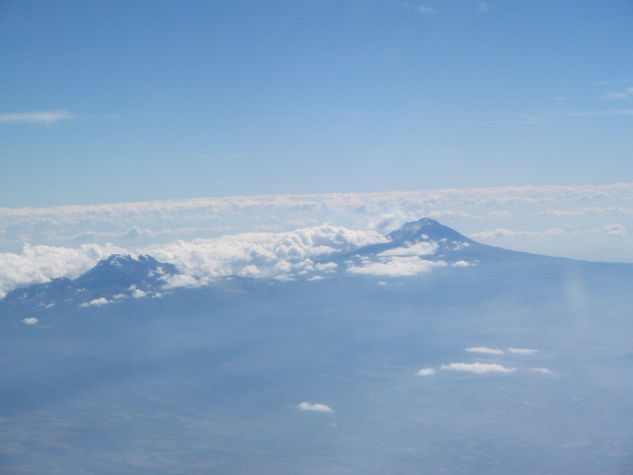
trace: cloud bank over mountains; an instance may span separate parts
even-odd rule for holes
[[[0,217],[4,222],[13,223],[39,222],[73,224],[80,222],[90,223],[128,221],[132,219],[171,218],[188,214],[195,216],[220,216],[248,211],[266,214],[280,211],[299,210],[303,212],[336,211],[362,214],[375,225],[384,224],[376,222],[377,216],[385,220],[401,218],[403,222],[412,219],[407,213],[422,214],[435,218],[446,217],[475,217],[466,211],[446,209],[452,207],[536,203],[577,202],[618,200],[633,201],[633,182],[607,185],[534,185],[431,190],[364,193],[338,193],[295,195],[273,195],[196,198],[185,200],[165,200],[92,205],[73,205],[44,208],[0,208]],[[629,208],[609,207],[606,215],[621,212],[632,214]],[[587,213],[601,214],[598,207],[582,207]]]
[[[63,277],[74,279],[91,268],[100,260],[104,259],[110,255],[127,251],[122,248],[110,245],[103,246],[91,244],[85,244],[75,248],[58,247],[41,245],[33,246],[26,244],[21,253],[0,253],[0,298],[4,297],[7,292],[15,288],[31,284],[48,282],[53,279]]]
[[[52,284],[59,291],[63,288],[83,297],[77,302],[83,307],[106,305],[126,298],[160,297],[164,291],[180,287],[197,287],[211,284],[221,279],[235,277],[285,280],[316,280],[340,273],[358,274],[391,278],[412,276],[450,265],[457,267],[475,266],[490,250],[430,218],[422,218],[386,235],[373,230],[355,230],[329,224],[277,233],[245,233],[210,239],[181,240],[164,244],[128,249],[113,246],[83,245],[76,249],[48,246],[26,246],[21,253],[5,253],[0,256],[0,296],[4,297],[11,290],[21,287],[20,295],[11,298],[30,298],[40,291],[23,289],[33,284],[46,283],[61,277],[68,279]],[[56,302],[47,300],[43,305]]]
[[[59,277],[75,278],[111,254],[148,254],[177,266],[183,272],[169,283],[174,286],[201,285],[220,276],[233,275],[284,279],[292,275],[311,275],[315,278],[337,269],[335,263],[317,262],[321,256],[383,241],[386,233],[409,221],[425,216],[436,218],[481,242],[521,251],[585,259],[632,262],[633,256],[633,182],[607,185],[507,186],[503,187],[372,193],[341,193],[302,195],[276,195],[245,197],[205,198],[93,205],[74,205],[45,208],[0,208],[0,296],[14,288]],[[426,258],[436,250],[428,242],[413,246],[391,249],[370,260],[355,261],[347,270],[352,273],[389,276],[418,274],[442,265],[469,266],[470,262],[444,262]]]
[[[0,298],[15,288],[36,283],[44,283],[59,277],[74,279],[94,266],[101,260],[113,254],[150,255],[162,262],[174,264],[182,274],[166,277],[166,288],[173,287],[205,285],[217,278],[231,276],[276,278],[285,279],[310,273],[327,274],[337,267],[335,263],[315,262],[314,259],[337,252],[346,252],[366,245],[389,242],[384,235],[373,230],[351,230],[340,226],[324,225],[279,233],[247,233],[223,236],[215,239],[198,239],[191,241],[180,241],[134,249],[128,249],[110,245],[82,245],[76,248],[25,245],[21,253],[0,253]],[[109,303],[103,300],[88,304],[95,305]]]
[[[244,196],[89,205],[73,205],[44,208],[0,208],[0,252],[20,253],[25,243],[73,248],[81,244],[115,245],[125,248],[136,248],[169,242],[216,238],[248,232],[281,232],[317,226],[327,223],[352,229],[371,229],[384,233],[425,215],[436,219],[486,243],[531,252],[598,260],[630,260],[633,253],[633,240],[629,233],[633,226],[633,182],[607,185],[564,185],[518,186],[367,193],[333,193],[325,194]]]
[[[332,263],[316,263],[313,259],[337,252],[350,251],[359,247],[388,241],[384,235],[372,230],[353,230],[328,224],[315,227],[305,228],[290,232],[276,233],[249,233],[223,236],[216,239],[197,239],[190,242],[180,241],[164,245],[156,245],[145,248],[141,251],[151,255],[160,261],[172,263],[185,275],[190,277],[175,276],[167,282],[174,286],[180,286],[187,283],[191,285],[203,285],[219,277],[235,275],[245,277],[269,277],[281,279],[288,279],[295,275],[306,275],[313,272],[328,273],[337,266]]]

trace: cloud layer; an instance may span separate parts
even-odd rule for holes
[[[303,273],[310,278],[311,266],[316,267],[315,277],[323,273],[315,256],[322,256],[328,247],[341,251],[347,243],[373,242],[379,235],[424,216],[436,217],[463,233],[483,242],[523,251],[597,260],[633,261],[633,239],[629,232],[633,225],[633,182],[610,185],[518,186],[374,193],[342,193],[299,195],[242,196],[40,208],[0,208],[0,296],[14,287],[65,276],[71,278],[84,271],[111,252],[130,253],[146,252],[173,263],[184,269],[186,276],[174,278],[173,285],[195,285],[220,275],[275,276]],[[438,265],[425,257],[434,255],[432,245],[427,243],[388,251],[372,261],[354,261],[350,270],[355,273],[387,276],[410,275],[428,271]],[[335,229],[363,229],[364,238],[346,235],[334,240]],[[320,235],[325,235],[322,252],[318,250]],[[331,222],[330,229],[322,229],[322,222]],[[466,261],[447,265],[468,265]],[[284,247],[294,254],[284,254]]]
[[[373,230],[360,231],[327,224],[280,233],[248,233],[224,236],[214,239],[198,239],[191,241],[181,241],[135,249],[127,249],[110,245],[82,245],[76,248],[25,245],[21,253],[0,253],[0,299],[11,289],[36,283],[44,283],[58,277],[75,278],[91,268],[100,260],[112,254],[148,254],[160,261],[174,264],[182,274],[174,276],[167,281],[167,288],[206,285],[215,279],[228,276],[259,277],[285,279],[329,274],[337,270],[337,264],[327,261],[326,256],[335,252],[344,252],[366,245],[387,242],[385,236]],[[146,294],[139,289],[133,289],[132,298],[143,298]],[[97,305],[108,302],[92,302],[88,305]]]
[[[337,252],[350,251],[358,247],[388,241],[384,236],[377,232],[352,230],[327,224],[319,226],[281,233],[249,233],[227,236],[215,239],[199,239],[189,242],[179,241],[175,243],[144,248],[142,252],[151,255],[160,261],[172,263],[184,274],[192,278],[184,281],[182,276],[176,276],[168,281],[170,286],[185,285],[201,285],[223,276],[261,277],[286,279],[295,276],[309,276],[315,274],[328,274],[337,268],[335,263],[317,263],[313,260]]]
[[[185,200],[170,200],[94,205],[74,205],[45,208],[0,208],[0,219],[7,235],[38,231],[37,225],[46,225],[48,231],[62,232],[70,229],[74,236],[96,239],[103,235],[106,239],[166,236],[191,232],[236,233],[244,230],[244,216],[251,218],[249,228],[277,226],[288,229],[332,221],[348,227],[372,228],[382,231],[390,230],[406,222],[425,216],[453,220],[479,219],[483,220],[510,219],[514,214],[500,207],[516,205],[550,205],[558,203],[605,203],[614,201],[633,202],[633,182],[607,185],[578,185],[516,186],[373,193],[332,193],[328,194],[240,196],[220,198],[201,198]]]

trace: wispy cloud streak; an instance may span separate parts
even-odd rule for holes
[[[632,97],[633,97],[633,87],[626,87],[626,88],[619,90],[621,91],[611,92],[605,95],[604,97],[608,99],[626,99]]]
[[[0,114],[0,123],[38,123],[49,124],[61,121],[74,119],[77,117],[67,110],[59,109],[58,110],[46,111],[16,112],[18,113],[6,113]]]
[[[517,370],[514,368],[508,368],[499,364],[474,362],[476,363],[462,363],[456,362],[445,365],[441,365],[441,369],[462,372],[469,372],[477,374],[495,373],[508,374]]]

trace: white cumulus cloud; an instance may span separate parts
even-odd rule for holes
[[[146,296],[147,294],[148,293],[140,289],[134,289],[132,292],[131,296],[134,298],[142,298]]]
[[[148,254],[160,261],[174,264],[182,274],[169,277],[166,281],[166,288],[204,285],[218,278],[236,275],[244,277],[265,277],[286,280],[299,276],[310,277],[334,272],[338,264],[331,262],[316,262],[329,254],[348,251],[370,244],[383,243],[389,241],[384,235],[372,230],[355,230],[329,224],[322,225],[285,232],[244,233],[209,239],[182,240],[135,249],[128,249],[111,245],[85,244],[75,248],[41,245],[33,246],[26,244],[21,253],[0,253],[0,299],[17,287],[46,282],[59,277],[74,279],[91,268],[99,261],[113,254]],[[132,296],[136,298],[142,297],[141,290],[137,289]]]
[[[434,368],[426,367],[428,368],[423,368],[418,371],[417,374],[417,375],[422,376],[427,376],[434,375],[436,371],[435,370]]]
[[[300,410],[304,411],[317,412],[332,413],[333,409],[329,406],[321,403],[310,403],[305,401],[298,404],[297,406]]]
[[[84,307],[99,306],[105,305],[111,303],[109,300],[104,297],[100,297],[81,304],[80,303],[80,307]]]
[[[26,325],[35,325],[40,321],[35,317],[27,317],[22,320]]]
[[[509,353],[521,355],[531,355],[537,353],[537,349],[523,348],[510,347],[506,349]]]
[[[315,264],[314,259],[336,252],[348,251],[369,244],[388,242],[383,235],[375,231],[358,231],[328,224],[281,233],[248,233],[229,235],[214,239],[197,239],[189,242],[181,241],[164,245],[157,245],[144,248],[142,252],[151,255],[160,261],[174,264],[185,276],[173,276],[168,281],[167,287],[202,285],[220,277],[235,275],[246,277],[267,277],[284,279],[296,275],[310,275],[316,273],[328,273],[336,270],[336,263]]]
[[[472,265],[474,265],[464,260],[460,260],[455,262],[451,265],[454,267],[468,267]]]
[[[514,368],[508,368],[499,364],[474,362],[476,363],[467,363],[455,362],[447,365],[442,365],[440,369],[463,372],[469,372],[477,374],[496,373],[508,374],[517,370]]]
[[[0,299],[4,297],[6,293],[18,287],[39,283],[45,283],[55,278],[65,277],[73,279],[77,277],[94,266],[98,261],[107,257],[112,254],[124,252],[126,250],[110,245],[103,246],[84,244],[77,248],[58,247],[41,245],[33,246],[25,244],[21,254],[13,253],[0,253]]]
[[[438,248],[438,244],[433,241],[423,241],[417,243],[395,248],[380,252],[378,255],[379,257],[402,256],[426,256],[434,254]]]
[[[442,261],[435,261],[425,260],[415,256],[396,256],[378,261],[364,260],[359,264],[348,267],[347,271],[351,273],[391,277],[412,276],[423,272],[427,272],[438,267],[446,266],[446,263]]]
[[[486,354],[496,355],[500,355],[504,354],[504,351],[500,349],[484,347],[470,347],[465,349],[468,352]]]

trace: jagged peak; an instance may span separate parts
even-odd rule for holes
[[[76,279],[74,284],[81,285],[88,285],[98,283],[104,285],[113,285],[120,283],[123,285],[128,285],[143,279],[150,278],[158,271],[159,274],[173,274],[178,273],[174,265],[160,262],[148,255],[140,255],[136,257],[124,254],[113,254],[102,260],[97,265]]]
[[[98,264],[111,265],[118,267],[128,264],[142,263],[147,264],[160,264],[157,260],[152,257],[148,255],[138,255],[138,257],[134,257],[128,254],[113,254],[102,260]]]
[[[388,234],[388,237],[393,241],[398,243],[411,242],[416,242],[428,240],[439,241],[443,239],[450,241],[458,241],[472,243],[473,241],[451,228],[440,223],[432,218],[425,217],[416,221],[405,223],[404,225]]]

